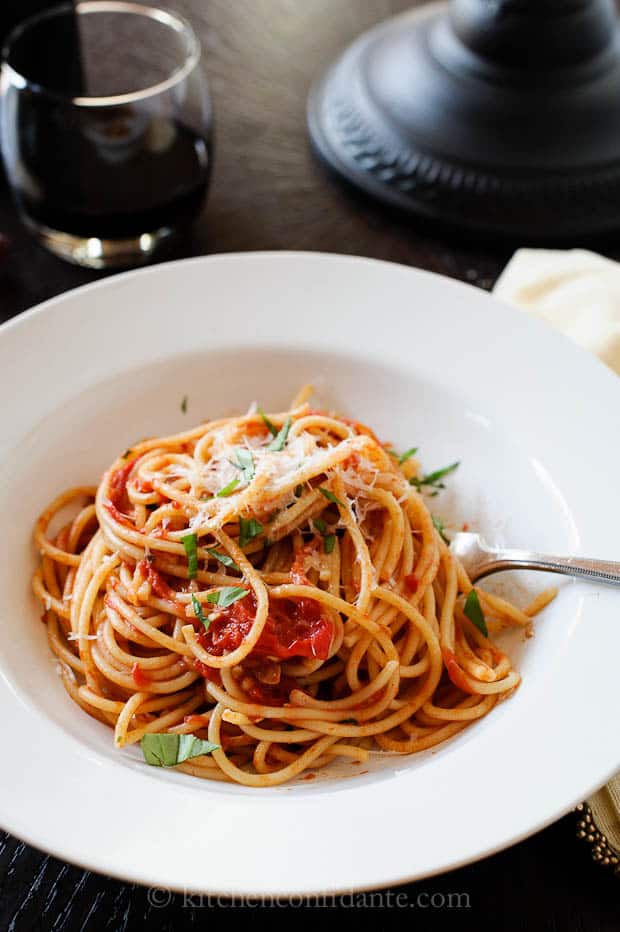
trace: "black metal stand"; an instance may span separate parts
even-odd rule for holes
[[[353,43],[311,91],[308,106],[309,129],[315,149],[331,168],[367,193],[407,211],[457,227],[533,241],[582,237],[620,229],[620,36],[613,0],[454,0],[449,4],[432,4],[380,24]]]

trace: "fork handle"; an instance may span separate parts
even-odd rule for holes
[[[476,579],[498,572],[514,569],[538,570],[572,576],[616,586],[620,586],[620,562],[615,562],[592,559],[541,554],[522,550],[503,550],[489,554],[488,561],[480,565],[476,574]]]

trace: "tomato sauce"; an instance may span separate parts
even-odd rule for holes
[[[322,615],[320,604],[311,599],[280,600],[270,606],[268,617],[262,633],[252,652],[254,656],[272,657],[281,660],[299,657],[327,659],[333,635],[332,621]],[[253,593],[249,591],[248,596],[219,611],[209,630],[200,632],[197,638],[205,650],[217,657],[237,649],[249,634],[256,614],[256,600]]]
[[[137,661],[133,664],[131,672],[133,680],[137,687],[140,688],[146,687],[150,682],[150,678],[146,672],[142,670]]]
[[[184,716],[183,723],[189,725],[195,729],[207,728],[209,723],[209,719],[205,716],[200,714],[192,714]]]
[[[133,524],[124,512],[131,506],[127,494],[127,483],[132,470],[136,462],[142,457],[138,456],[121,467],[112,473],[109,482],[109,499],[104,506],[110,515],[119,523],[133,528]]]
[[[162,575],[152,564],[148,559],[141,559],[137,565],[137,568],[141,575],[147,579],[156,595],[167,601],[176,602],[177,592],[167,583]]]
[[[464,692],[474,695],[476,694],[469,686],[464,673],[457,661],[454,652],[448,648],[442,647],[442,654],[447,673],[452,683]]]
[[[137,491],[143,493],[147,494],[153,492],[153,486],[151,481],[138,478],[132,484]]]
[[[322,615],[320,603],[313,599],[303,597],[294,601],[296,608],[297,619],[311,625],[319,626],[321,622],[326,622],[327,627],[323,633],[323,640],[329,631],[328,643],[324,646],[325,654],[320,653],[306,654],[301,656],[312,656],[321,659],[327,659],[333,628],[332,623]],[[305,572],[305,559],[320,546],[320,538],[316,538],[298,551],[290,570],[291,581],[294,585],[309,586],[310,582]]]
[[[114,505],[110,502],[105,502],[104,507],[116,522],[133,529],[135,531],[139,531],[134,526],[129,518],[124,514]]]
[[[203,678],[221,687],[222,683],[220,669],[211,667],[199,660],[185,657],[185,663],[188,669],[192,669],[200,674]]]
[[[314,598],[301,598],[274,601],[270,604],[267,620],[262,633],[252,652],[254,657],[270,657],[280,660],[300,657],[324,660],[328,658],[333,634],[333,623],[322,612],[321,605]],[[234,651],[241,645],[251,630],[256,613],[256,597],[250,590],[247,596],[218,612],[208,631],[201,631],[197,638],[206,651],[217,656]],[[299,551],[290,571],[291,582],[296,585],[310,585],[304,570],[305,557],[318,546],[315,540]]]
[[[127,481],[136,461],[135,459],[129,461],[123,466],[112,473],[109,483],[109,499],[111,504],[121,512],[127,507],[128,503],[126,492]]]
[[[254,677],[245,675],[243,678],[241,685],[250,700],[255,703],[262,705],[281,706],[289,701],[290,692],[294,689],[299,688],[299,685],[292,677],[282,676],[278,684],[264,684]]]

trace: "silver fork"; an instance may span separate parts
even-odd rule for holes
[[[491,549],[477,533],[459,532],[453,538],[450,545],[450,550],[461,562],[473,582],[491,574],[508,570],[523,569],[537,570],[579,577],[589,581],[620,586],[620,563],[579,557],[568,557],[538,553],[526,550],[506,549]]]

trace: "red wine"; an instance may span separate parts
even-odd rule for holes
[[[165,227],[175,228],[192,220],[202,208],[207,188],[210,160],[209,141],[178,122],[152,119],[145,124],[139,114],[118,115],[113,123],[84,125],[80,134],[57,131],[46,117],[32,113],[21,121],[19,150],[20,166],[10,164],[10,149],[5,145],[5,158],[18,203],[29,218],[52,229],[79,236],[116,239],[129,238]],[[27,177],[19,183],[25,168]]]
[[[8,61],[12,68],[34,86],[32,92],[16,82],[7,88],[2,115],[2,150],[15,198],[25,216],[36,225],[80,237],[118,240],[185,225],[195,217],[203,205],[210,173],[211,139],[209,108],[186,87],[172,89],[167,96],[148,93],[142,98],[137,82],[158,83],[166,49],[159,34],[153,39],[152,68],[139,59],[137,69],[130,53],[144,35],[145,25],[137,21],[137,34],[118,37],[123,67],[109,67],[112,54],[105,55],[118,39],[114,33],[101,27],[95,17],[87,17],[79,27],[69,7],[69,14],[45,16],[13,38]],[[92,96],[111,96],[111,106],[91,105]],[[118,103],[116,95],[129,91],[134,96],[130,102]],[[76,98],[86,98],[85,105],[71,103]]]

